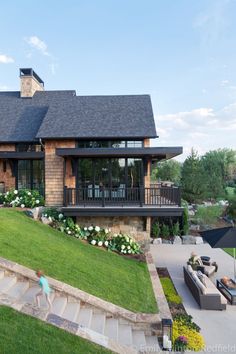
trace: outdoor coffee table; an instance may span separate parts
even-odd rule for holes
[[[226,287],[221,281],[217,280],[216,281],[217,289],[223,294],[232,305],[236,305],[236,288],[234,289]],[[234,283],[235,283],[232,279],[230,280]]]

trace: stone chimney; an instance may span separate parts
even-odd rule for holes
[[[32,98],[35,92],[38,91],[44,91],[44,83],[38,75],[34,72],[32,68],[21,68],[20,71],[20,96],[23,98]]]

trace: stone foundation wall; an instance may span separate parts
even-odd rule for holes
[[[115,217],[79,217],[75,218],[77,223],[82,226],[87,226],[87,227],[91,225],[96,226],[96,225],[105,228],[109,228],[113,234],[121,232],[128,234],[134,238],[138,242],[142,242],[148,240],[150,236],[150,217],[120,217],[121,216]]]
[[[75,148],[75,141],[46,141],[45,146],[45,198],[47,206],[59,206],[63,205],[63,199],[64,177],[64,161],[63,157],[57,156],[56,153],[56,148]],[[70,175],[69,168],[68,170],[68,179]],[[69,167],[69,161],[67,166]]]
[[[15,178],[16,177],[12,176],[12,171],[10,165],[8,161],[6,163],[6,170],[4,173],[4,161],[0,159],[0,182],[4,183],[5,187],[5,191],[15,188]],[[0,151],[15,151],[15,144],[0,144]]]

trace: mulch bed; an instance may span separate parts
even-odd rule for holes
[[[170,310],[171,314],[173,318],[177,315],[187,315],[187,313],[183,305],[184,304],[177,304],[169,302],[168,303]],[[178,293],[175,287],[168,271],[167,268],[163,268],[159,267],[155,269],[157,269],[157,272],[159,276],[159,278],[169,278],[171,281],[176,292],[177,293]]]

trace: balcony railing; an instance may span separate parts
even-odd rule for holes
[[[142,187],[130,188],[120,188],[90,187],[84,188],[70,188],[64,187],[64,207],[75,206],[85,207],[88,206],[99,206],[103,207],[110,206],[137,206],[141,207],[146,206],[180,206],[181,199],[179,187],[154,187],[146,188]]]

